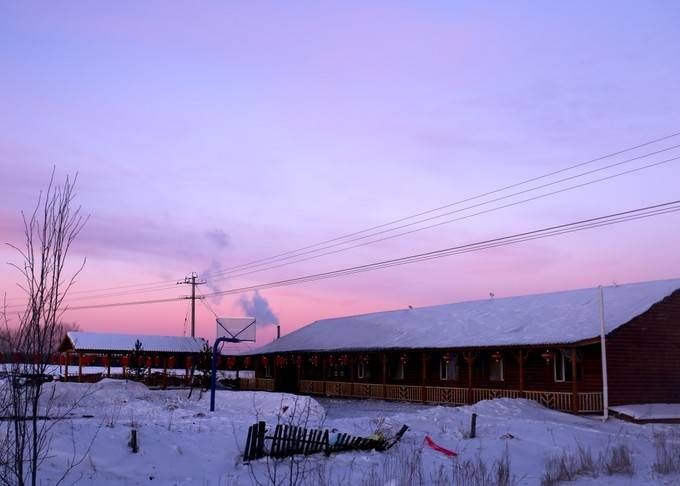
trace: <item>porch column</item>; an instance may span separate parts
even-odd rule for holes
[[[386,352],[382,352],[381,354],[382,360],[382,376],[383,394],[383,398],[385,399],[387,398],[386,394],[387,388],[386,389],[387,381],[387,356]]]
[[[82,382],[83,369],[82,370],[83,364],[83,358],[82,353],[78,353],[78,360],[79,370],[78,381],[81,382]]]
[[[524,397],[525,381],[524,364],[529,355],[529,351],[524,351],[521,349],[517,351],[516,357],[518,361],[519,367],[519,391]]]
[[[576,347],[572,347],[571,354],[572,381],[572,413],[578,413],[579,410],[578,395],[577,370]]]
[[[354,353],[350,353],[349,356],[350,377],[351,389],[351,394],[354,395],[354,387],[356,371],[355,368],[355,364],[356,362]]]
[[[463,353],[464,358],[467,363],[468,371],[468,395],[467,399],[469,405],[473,403],[472,376],[473,364],[476,357],[472,352],[468,351]]]
[[[108,353],[107,356],[107,378],[110,378],[111,372],[111,353]]]
[[[68,381],[68,374],[69,364],[70,354],[67,352],[66,351],[64,361],[65,365],[64,372],[65,381]]]
[[[421,383],[422,387],[421,394],[422,394],[421,398],[423,403],[427,403],[427,363],[429,356],[427,352],[421,352]]]

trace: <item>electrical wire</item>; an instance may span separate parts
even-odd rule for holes
[[[676,132],[669,135],[657,138],[643,143],[575,164],[528,179],[444,205],[364,229],[329,239],[313,244],[242,264],[226,268],[219,271],[205,273],[203,277],[213,276],[263,263],[271,263],[271,260],[290,255],[294,257],[300,255],[291,255],[310,249],[349,238],[406,221],[411,219],[429,214],[454,206],[499,193],[540,180],[600,161],[610,158],[647,146],[679,136],[680,132]]]
[[[318,280],[378,269],[464,253],[538,239],[631,221],[680,211],[680,200],[670,202],[573,222],[482,241],[388,260],[295,278],[204,294],[205,297],[232,294]]]
[[[459,217],[442,221],[421,227],[346,247],[301,258],[290,261],[253,270],[228,275],[218,278],[213,278],[212,281],[217,281],[229,278],[231,279],[239,277],[253,274],[323,257],[347,251],[372,244],[389,240],[433,228],[515,206],[572,190],[633,173],[653,167],[680,160],[680,156],[660,161],[600,178],[553,191],[517,201]],[[465,208],[446,214],[450,214],[481,206],[488,203],[483,203]],[[409,227],[413,224],[411,223],[397,228]],[[505,199],[505,197],[496,199],[498,200]],[[332,245],[324,248],[329,248],[336,245]]]
[[[383,261],[288,279],[219,291],[203,294],[202,297],[211,297],[286,286],[344,276],[423,261],[504,246],[602,227],[673,213],[680,211],[680,199],[669,202],[572,222],[481,241]],[[186,298],[180,297],[172,299],[164,299],[153,301],[138,301],[99,305],[72,307],[67,307],[63,310],[74,310],[94,308],[149,304],[182,300]]]

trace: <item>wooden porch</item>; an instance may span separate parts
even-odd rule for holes
[[[472,402],[468,401],[470,389],[458,387],[421,386],[366,383],[357,383],[311,380],[301,380],[299,394],[323,396],[417,402],[438,405],[462,405],[495,398],[523,398],[533,400],[551,409],[568,412],[574,411],[573,393],[568,392],[532,391],[523,391],[503,389],[472,388]],[[578,392],[575,410],[579,413],[597,413],[602,411],[602,392]],[[241,389],[250,390],[274,391],[274,379],[252,378],[241,379]]]
[[[602,411],[601,373],[598,344],[588,343],[580,346],[491,348],[436,350],[408,350],[270,354],[243,359],[242,363],[256,372],[256,378],[241,380],[241,389],[276,391],[331,397],[365,398],[438,404],[464,405],[495,398],[523,398],[533,400],[552,409],[575,413],[596,413]]]

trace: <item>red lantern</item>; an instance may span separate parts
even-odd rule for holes
[[[495,351],[491,356],[494,361],[498,363],[499,362],[502,360],[502,355],[499,351]]]
[[[229,357],[228,357],[226,362],[227,364],[228,369],[233,369],[236,365],[236,358],[232,356],[231,356]]]
[[[59,365],[65,365],[66,363],[66,357],[64,355],[60,355],[59,358]]]
[[[262,366],[265,368],[267,368],[269,364],[269,359],[267,356],[263,356],[261,359]]]
[[[152,360],[152,359],[149,355],[146,360],[146,368],[151,368],[153,363]]]
[[[193,360],[192,356],[187,356],[185,360],[185,368],[190,369],[192,368],[193,364]]]
[[[243,365],[245,369],[249,369],[251,367],[252,359],[251,357],[246,357],[243,362]]]
[[[309,357],[309,362],[313,367],[317,367],[319,362],[319,360],[318,355],[313,355]]]
[[[125,355],[121,357],[121,366],[124,368],[128,368],[129,364],[129,356]]]
[[[541,356],[546,362],[546,364],[548,364],[552,361],[553,357],[553,353],[546,349],[546,351],[541,354]]]
[[[104,355],[102,359],[103,366],[107,368],[110,366],[110,358],[108,355]]]
[[[174,356],[170,356],[167,361],[167,367],[171,369],[175,369],[176,359]]]
[[[286,358],[282,356],[276,356],[275,361],[275,365],[278,367],[282,367],[286,365]]]
[[[41,363],[41,355],[38,353],[34,353],[33,359],[33,363],[37,365]]]

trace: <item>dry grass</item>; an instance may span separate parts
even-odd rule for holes
[[[655,435],[655,446],[656,454],[654,463],[652,465],[652,470],[656,473],[662,475],[666,475],[680,472],[680,442],[678,442],[676,437],[670,437],[665,433],[661,433]]]
[[[551,456],[546,459],[545,468],[541,481],[541,486],[554,486],[564,482],[570,482],[581,476],[589,476],[595,478],[602,474],[608,475],[621,474],[632,476],[635,472],[634,464],[631,451],[627,445],[619,445],[612,447],[607,447],[599,456],[598,461],[594,459],[591,449],[579,444],[575,452],[570,450],[563,450],[561,454]]]

